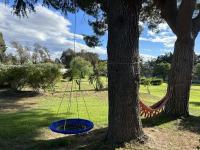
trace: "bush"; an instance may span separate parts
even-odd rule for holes
[[[10,85],[11,88],[15,90],[21,90],[25,85],[29,85],[32,88],[37,91],[41,88],[44,90],[48,88],[54,89],[55,84],[56,82],[59,78],[61,74],[59,69],[60,69],[58,65],[54,64],[46,63],[42,64],[31,64],[16,66],[1,66],[0,73],[0,86],[2,86],[6,84]]]
[[[162,85],[163,81],[162,79],[152,79],[150,83],[152,84],[150,85]]]
[[[20,90],[24,87],[27,82],[28,78],[27,74],[28,74],[27,70],[28,66],[11,66],[9,67],[8,68],[6,72],[7,80],[7,81],[11,87],[12,89],[16,90]]]
[[[150,85],[151,81],[151,78],[141,78],[140,80],[140,84],[143,85],[147,86]]]
[[[0,65],[0,87],[3,88],[7,86],[8,86],[7,77],[7,68],[9,68],[4,65]]]

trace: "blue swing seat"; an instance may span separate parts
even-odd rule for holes
[[[94,126],[93,122],[90,121],[85,119],[81,119],[73,118],[74,119],[69,119],[56,121],[52,123],[49,127],[51,130],[52,131],[57,133],[66,134],[78,134],[87,132],[91,130]],[[75,128],[71,129],[67,128],[67,126],[73,127]],[[82,127],[84,128],[78,128],[76,129],[77,126]],[[64,129],[64,126],[66,126],[66,128]],[[63,127],[63,128],[59,128],[62,127]]]

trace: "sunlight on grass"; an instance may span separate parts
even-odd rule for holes
[[[67,113],[70,97],[69,99],[72,83],[64,81],[57,83],[55,93],[47,92],[42,95],[34,97],[29,98],[29,97],[22,98],[11,101],[12,100],[6,100],[0,97],[0,105],[4,103],[8,103],[8,108],[11,104],[16,106],[21,105],[26,106],[26,101],[37,103],[32,105],[27,108],[19,109],[16,111],[12,111],[12,109],[8,111],[2,111],[0,114],[0,145],[3,149],[7,149],[13,145],[18,146],[12,149],[25,149],[29,147],[25,147],[33,142],[36,139],[47,139],[52,138],[57,135],[50,132],[48,128],[51,122],[61,119],[66,118],[76,118],[78,117],[92,120],[95,124],[95,128],[98,128],[107,126],[108,116],[108,104],[107,91],[101,91],[97,92],[93,90],[93,86],[87,82],[86,83],[86,78],[81,86],[81,91],[76,91],[77,87],[74,85],[72,94],[70,111]],[[168,85],[164,84],[160,86],[151,86],[149,95],[145,86],[140,85],[140,95],[146,104],[150,105],[160,100],[165,94],[167,86]],[[199,117],[200,113],[200,91],[200,86],[196,85],[192,86],[190,102],[190,113]],[[143,123],[147,125],[157,125],[161,128],[173,128],[177,121],[169,120],[166,123],[166,118],[159,118],[156,120],[144,120]],[[63,101],[62,99],[64,90],[65,92],[66,90]],[[106,79],[103,79],[106,86],[107,86]],[[88,117],[87,111],[88,110],[89,115]],[[85,103],[87,107],[86,111]],[[58,111],[60,105],[60,109],[58,113]]]

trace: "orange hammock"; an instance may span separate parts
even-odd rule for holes
[[[168,99],[167,100],[166,96],[159,101],[153,105],[152,106],[148,106],[144,104],[141,100],[139,101],[140,109],[140,115],[145,117],[146,118],[152,117],[157,115],[161,113],[164,109],[166,103]]]

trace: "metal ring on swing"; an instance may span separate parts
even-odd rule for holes
[[[73,119],[69,119],[56,121],[52,123],[49,127],[53,132],[64,134],[79,134],[87,132],[91,130],[94,126],[93,122],[90,121],[90,120],[74,118]]]

